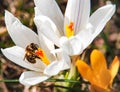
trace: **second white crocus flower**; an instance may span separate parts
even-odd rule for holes
[[[78,55],[82,53],[83,51],[94,39],[103,29],[106,24],[110,19],[114,13],[115,11],[115,5],[109,4],[102,7],[97,10],[90,16],[90,1],[92,0],[68,0],[67,6],[66,8],[65,15],[64,17],[58,6],[55,0],[34,0],[36,6],[35,9],[35,16],[34,20],[36,25],[37,25],[38,30],[42,33],[59,47],[61,47],[67,54],[71,56],[74,55]]]
[[[56,55],[51,54],[50,51],[53,50],[54,50],[54,44],[50,41],[44,36],[39,33],[39,36],[30,29],[23,25],[22,24],[17,18],[13,16],[10,12],[6,11],[5,12],[5,21],[8,31],[9,34],[14,42],[15,42],[16,46],[10,47],[11,48],[1,49],[4,55],[13,62],[27,69],[32,70],[30,71],[26,71],[22,73],[19,80],[22,84],[27,85],[34,85],[39,83],[49,78],[54,75],[58,74],[61,70],[68,69],[70,66],[70,61],[69,57],[65,54],[64,53],[60,53]]]

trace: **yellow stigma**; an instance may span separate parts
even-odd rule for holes
[[[69,25],[66,25],[66,36],[69,38],[74,35],[74,30],[73,26],[74,28],[74,23],[72,22],[71,21]]]
[[[36,55],[47,65],[51,64],[50,63],[50,62],[45,53],[42,49],[38,48],[37,52],[36,50]]]

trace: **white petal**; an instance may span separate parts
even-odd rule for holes
[[[1,49],[2,53],[10,60],[16,64],[18,64],[18,65],[31,70],[37,71],[41,71],[42,72],[46,66],[43,64],[39,62],[35,63],[37,64],[32,64],[26,61],[24,61],[25,51],[23,48],[16,46],[8,48],[5,49]]]
[[[37,6],[39,10],[43,15],[44,15],[48,17],[55,23],[57,27],[60,32],[61,35],[63,35],[63,23],[64,19],[62,13],[57,4],[55,1],[56,0],[34,0],[36,8]]]
[[[68,25],[70,22],[74,22],[74,27],[75,35],[77,33],[85,27],[86,27],[86,23],[87,24],[89,20],[90,10],[90,0],[68,0],[68,2],[65,14],[65,27],[67,23]]]
[[[41,35],[40,31],[38,31],[39,37],[39,39],[41,43],[40,44],[41,48],[42,48],[49,59],[51,61],[55,60],[56,58],[52,53],[51,55],[51,51],[55,49],[54,44],[42,34]]]
[[[61,47],[63,50],[64,51],[69,55],[71,56],[80,54],[81,53],[82,53],[83,48],[81,42],[79,41],[80,40],[75,37],[71,37],[70,39],[65,38],[67,37],[63,37],[60,39]],[[82,38],[81,37],[81,39],[82,39]]]
[[[66,52],[68,55],[72,55],[73,54],[73,50],[71,46],[70,41],[67,37],[61,37],[60,39],[60,43],[62,50]]]
[[[56,49],[50,53],[55,53],[58,61],[61,62],[65,63],[64,64],[63,68],[62,69],[62,70],[69,69],[70,68],[71,62],[70,58],[66,52],[64,51],[62,51],[61,47],[60,49]]]
[[[26,71],[28,72],[23,72],[19,79],[20,83],[25,84],[23,85],[30,86],[35,85],[44,81],[48,79],[50,76],[44,75],[43,73],[31,71]]]
[[[59,54],[61,54],[61,63],[62,61],[64,65],[63,66],[62,70],[65,70],[70,68],[71,62],[70,57],[67,55],[69,54],[67,54],[63,51]]]
[[[5,12],[5,21],[7,28],[8,32],[10,35],[12,39],[15,43],[17,45],[24,48],[29,44],[33,42],[34,43],[39,44],[38,41],[39,43],[38,38],[38,36],[31,30],[23,25],[22,24],[17,18],[13,16],[10,12],[6,11]]]
[[[91,15],[90,20],[89,20],[93,27],[93,37],[92,35],[93,39],[103,30],[103,29],[106,24],[110,19],[113,15],[115,11],[115,5],[107,4],[109,5],[104,6],[100,8]]]
[[[61,37],[60,41],[61,47],[63,50],[64,51],[69,55],[71,56],[76,55],[77,55],[81,54],[86,47],[92,42],[92,31],[90,27],[87,29],[82,30],[78,33],[80,34],[77,34],[77,35],[70,38],[69,39],[65,37]]]
[[[53,62],[49,65],[48,65],[44,71],[44,74],[49,75],[51,76],[56,75],[61,71],[69,68],[69,67],[65,61],[55,61]],[[66,66],[67,66],[67,67],[66,68]]]
[[[69,56],[68,55],[64,50],[63,52],[61,48],[57,49],[56,49],[50,52],[56,54],[57,60],[63,62],[64,62],[63,70],[70,68],[71,61]]]
[[[54,20],[53,22],[48,16],[46,16],[40,12],[38,7],[36,7],[34,8],[35,12],[35,16],[36,20],[37,18],[42,22],[43,19],[40,18],[44,18],[42,17],[46,18],[46,21],[50,22],[53,28],[54,28],[54,33],[55,31],[56,35],[61,36],[60,31],[60,29],[59,31],[55,23],[54,24]],[[40,22],[40,24],[41,24],[41,23]]]
[[[37,27],[38,31],[42,32],[45,36],[58,46],[59,46],[59,36],[60,35],[56,34],[57,29],[55,25],[48,17],[40,15],[40,16],[34,18],[34,21]],[[40,34],[40,33],[39,32],[39,34]]]

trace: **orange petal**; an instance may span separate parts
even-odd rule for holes
[[[109,85],[111,80],[111,75],[109,70],[107,69],[104,70],[98,73],[96,73],[95,78],[96,78],[95,81],[96,79],[96,84],[94,84],[102,88],[108,88]]]
[[[98,73],[104,70],[105,69],[107,69],[107,66],[106,61],[104,56],[101,52],[97,50],[93,50],[91,54],[91,58],[90,56],[91,62],[91,66],[95,73]]]
[[[82,77],[91,82],[93,81],[94,76],[91,69],[85,62],[81,60],[77,60],[76,63],[76,67],[77,65],[78,70]]]
[[[116,56],[110,66],[110,72],[112,77],[111,84],[114,78],[118,72],[119,67],[120,63],[118,57]]]
[[[95,85],[91,85],[90,88],[91,92],[113,92],[109,89],[105,89]]]

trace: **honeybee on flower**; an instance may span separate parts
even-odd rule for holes
[[[63,52],[60,53],[56,55],[52,54],[51,51],[55,49],[54,46],[55,45],[44,36],[41,34],[38,35],[30,29],[22,24],[16,17],[6,10],[5,13],[5,21],[7,28],[9,34],[16,45],[17,46],[10,47],[5,49],[1,49],[2,53],[10,60],[15,63],[29,70],[22,73],[19,79],[20,82],[25,85],[35,85],[46,80],[52,76],[55,75],[57,75],[60,71],[71,68],[70,67],[70,60],[68,56]]]

